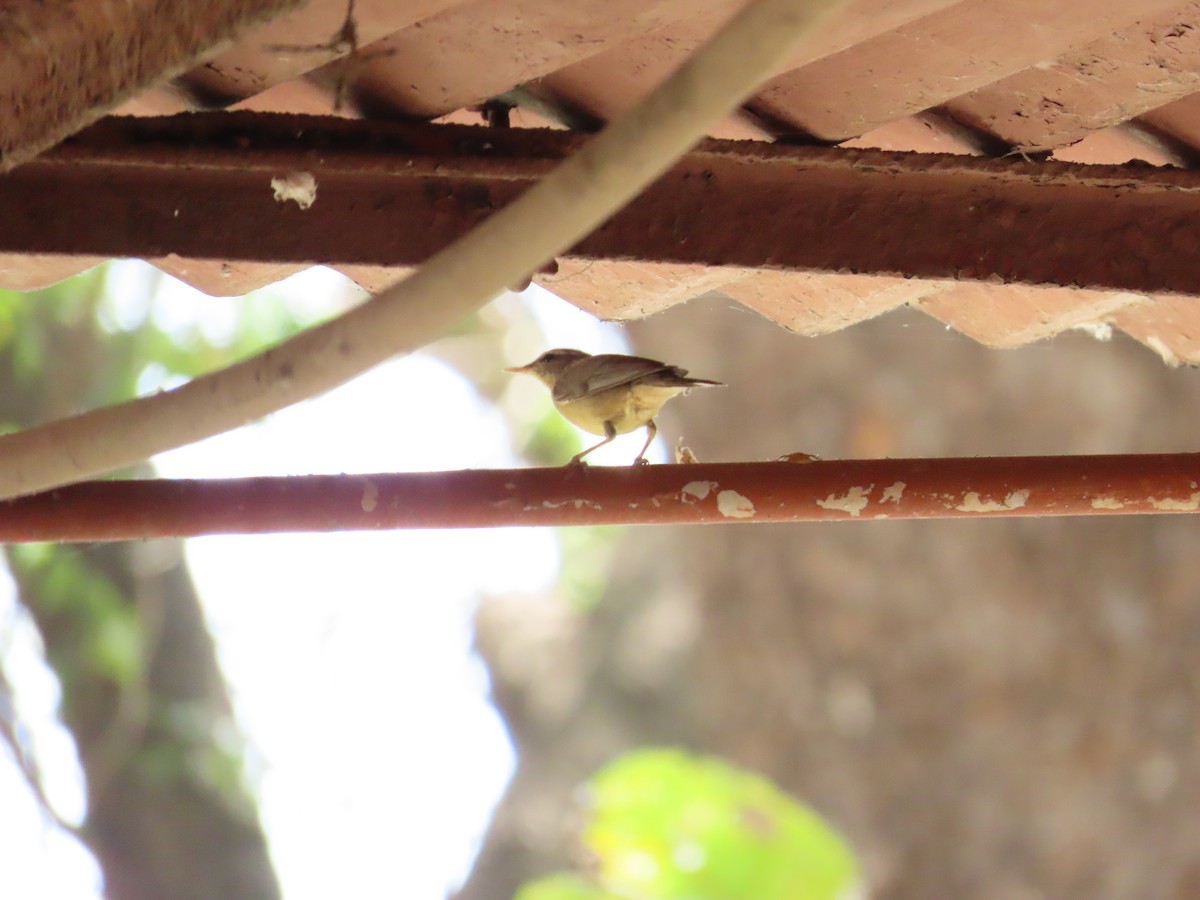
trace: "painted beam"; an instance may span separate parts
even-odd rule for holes
[[[619,214],[571,250],[569,257],[760,269],[852,273],[1102,288],[1151,293],[1200,294],[1200,268],[1193,265],[1200,215],[1200,172],[1142,166],[1099,166],[734,141],[705,141]],[[108,119],[0,179],[0,253],[192,258],[283,263],[402,266],[417,265],[529,187],[588,138],[565,132],[357,121],[247,113],[218,113],[165,119]]]

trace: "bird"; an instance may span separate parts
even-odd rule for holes
[[[688,377],[686,369],[647,358],[618,354],[593,355],[576,349],[557,348],[547,351],[526,365],[505,369],[508,373],[533,375],[550,389],[554,406],[571,423],[587,432],[603,436],[603,440],[577,454],[568,462],[568,466],[582,465],[583,458],[620,435],[644,426],[648,428],[648,437],[633,465],[646,465],[645,453],[658,432],[654,419],[665,402],[698,386],[723,386],[722,382]]]

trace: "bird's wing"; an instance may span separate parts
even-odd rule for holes
[[[658,373],[671,372],[674,367],[652,359],[614,354],[603,354],[583,358],[569,366],[557,380],[553,390],[553,399],[557,402],[576,400]]]

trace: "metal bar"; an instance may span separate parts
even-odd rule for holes
[[[1200,293],[1200,269],[1191,262],[1195,223],[1200,215],[1200,172],[1180,169],[1084,165],[707,140],[621,212],[570,251],[571,256],[758,268],[990,280],[1154,292]],[[160,257],[165,255],[247,261],[408,266],[418,264],[534,183],[585,139],[570,133],[222,113],[153,120],[107,120],[0,180],[0,252]],[[311,174],[316,193],[311,207],[276,196],[271,183],[292,173]]]
[[[95,481],[0,503],[0,541],[104,541],[223,534],[436,528],[634,524],[730,524],[826,521],[861,522],[902,519],[1073,516],[1194,513],[1200,510],[1200,454],[864,460],[533,469],[202,480]]]
[[[0,172],[9,169],[93,121],[133,94],[196,63],[201,55],[248,27],[301,4],[302,0],[193,0],[187,3],[142,0],[9,0],[0,5]]]

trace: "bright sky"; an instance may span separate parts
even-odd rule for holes
[[[441,898],[464,878],[514,763],[505,727],[488,701],[487,671],[471,651],[470,620],[481,593],[542,592],[555,583],[559,562],[554,533],[533,529],[201,538],[187,542],[187,554],[250,750],[249,773],[285,896],[291,900],[336,897]],[[328,395],[279,413],[256,425],[156,458],[164,477],[203,477],[498,467],[515,465],[504,420],[453,369],[416,355],[393,361]],[[7,754],[0,753],[0,878],[4,894],[29,900],[100,897],[98,869],[74,839],[46,822]],[[15,605],[6,573],[0,579],[0,660],[16,691],[21,720],[29,726],[52,801],[63,818],[78,822],[85,808],[71,739],[53,722],[58,688],[40,661],[36,632]],[[545,346],[528,347],[529,335],[509,341],[510,364],[519,364],[551,346],[574,346],[594,352],[625,349],[619,332],[536,287],[500,303],[526,302],[545,335]],[[229,328],[233,301],[207,297],[171,279],[163,282],[151,310],[160,326],[201,324],[210,335]],[[300,304],[328,302],[331,309],[349,288],[341,275],[314,268],[274,287]],[[596,455],[597,463],[629,461],[643,438],[641,433],[624,437]],[[136,283],[146,283],[140,263],[125,263],[113,280],[136,307]],[[117,305],[113,316],[138,316],[141,310]],[[544,390],[530,379],[516,391]],[[425,423],[415,432],[400,423]]]

